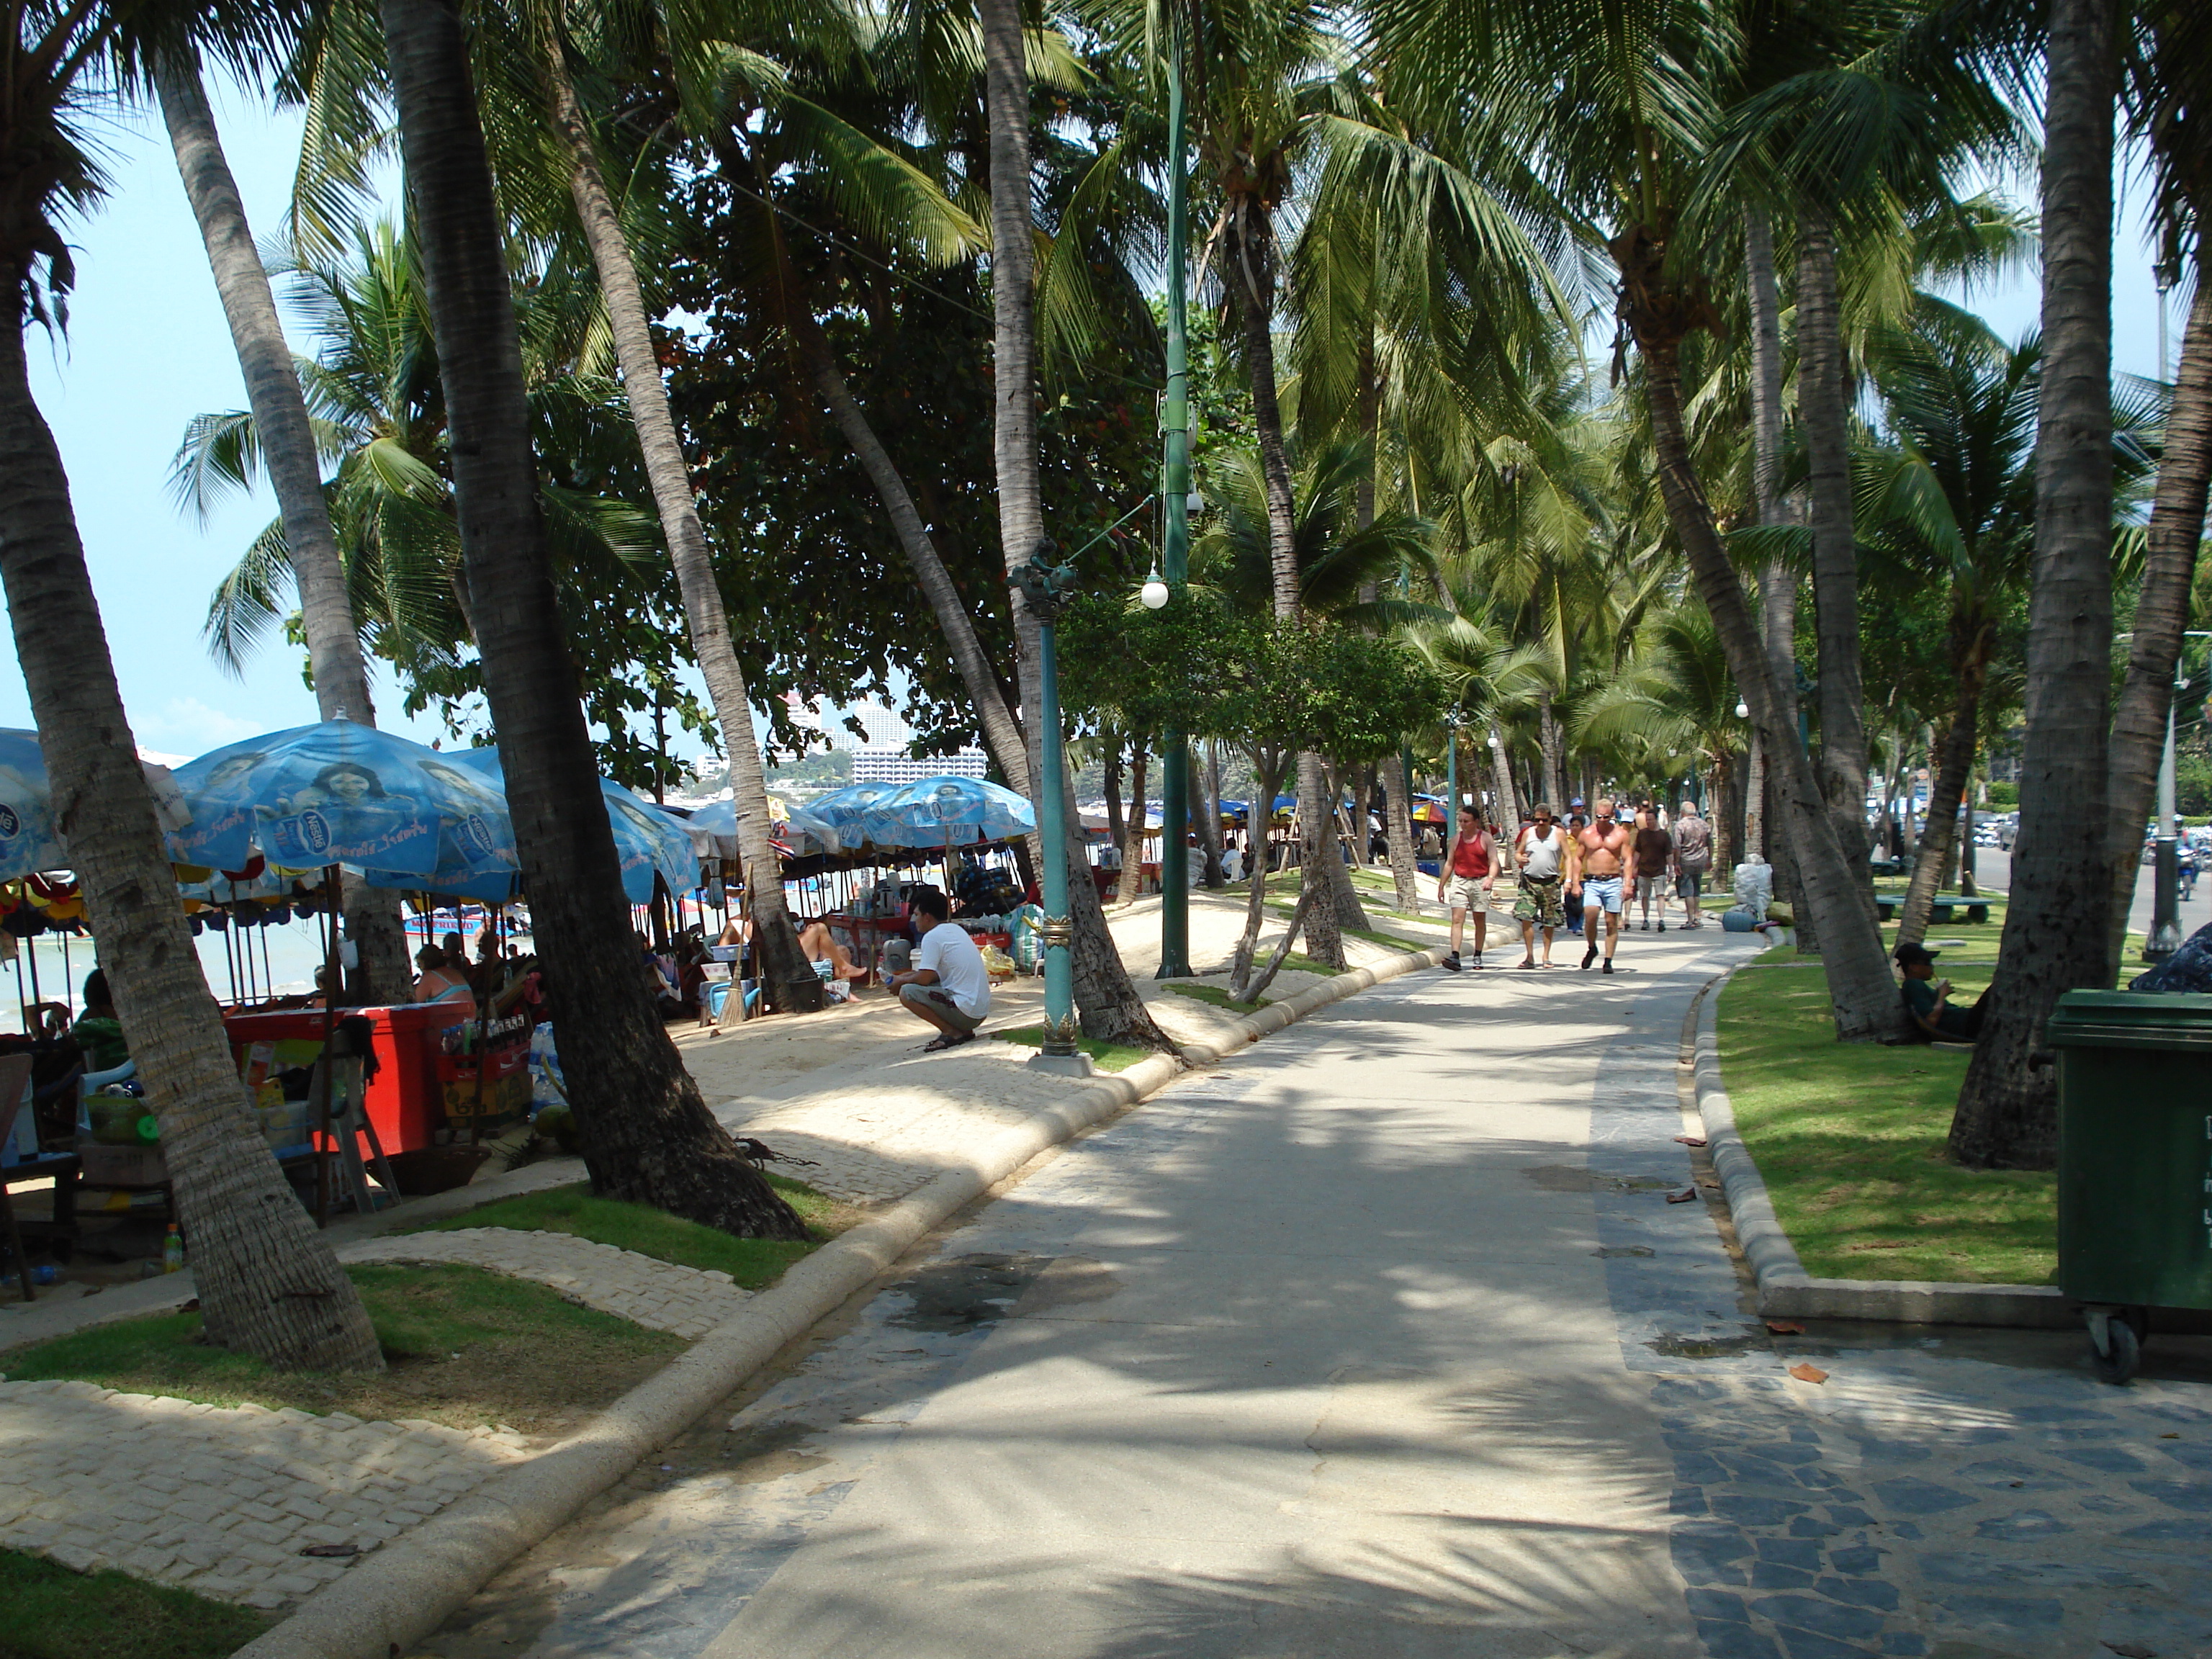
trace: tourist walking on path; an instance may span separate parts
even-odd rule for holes
[[[1672,831],[1673,863],[1677,894],[1684,906],[1684,928],[1702,928],[1702,882],[1711,865],[1711,836],[1710,825],[1703,819],[1696,803],[1685,801]]]
[[[1551,806],[1540,804],[1534,807],[1531,822],[1522,826],[1516,836],[1515,853],[1518,871],[1518,894],[1513,912],[1520,925],[1524,947],[1523,969],[1535,969],[1534,933],[1540,927],[1542,936],[1542,967],[1550,968],[1555,931],[1564,920],[1562,895],[1566,878],[1573,866],[1575,849],[1572,842],[1554,822]]]
[[[1584,923],[1580,872],[1575,863],[1571,862],[1564,878],[1563,896],[1567,933],[1576,937],[1582,937]],[[1575,842],[1589,821],[1583,812],[1571,810],[1563,827],[1570,842]]]
[[[1602,973],[1612,975],[1621,918],[1625,860],[1632,854],[1632,832],[1614,819],[1614,803],[1607,799],[1595,802],[1594,821],[1576,834],[1576,865],[1582,886],[1586,950],[1580,966],[1585,970],[1601,954],[1599,915],[1603,913]]]
[[[1653,902],[1656,899],[1658,908],[1658,932],[1666,932],[1667,883],[1673,851],[1673,839],[1659,822],[1659,811],[1656,805],[1648,805],[1639,811],[1639,826],[1633,837],[1637,896],[1641,911],[1641,930],[1651,931]]]
[[[1441,966],[1455,972],[1462,968],[1461,950],[1464,924],[1471,911],[1474,927],[1473,967],[1482,969],[1489,897],[1494,885],[1493,845],[1475,807],[1463,805],[1459,810],[1459,830],[1447,861],[1439,868],[1438,899],[1449,907],[1451,918],[1450,948]]]

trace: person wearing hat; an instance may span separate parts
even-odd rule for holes
[[[1939,954],[1916,942],[1899,945],[1893,953],[1905,977],[1900,991],[1914,1027],[1924,1041],[1977,1042],[1982,1028],[1988,991],[1968,1010],[1948,1006],[1951,981],[1935,977],[1935,957]]]

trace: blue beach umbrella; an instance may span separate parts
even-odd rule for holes
[[[445,860],[479,873],[513,870],[515,858],[502,799],[444,755],[377,728],[342,719],[247,739],[201,756],[175,773],[192,821],[170,838],[179,860],[222,869],[242,869],[257,848],[272,864],[295,869],[345,863],[380,872],[419,878],[436,872]]]
[[[1030,831],[1036,825],[1034,809],[1026,799],[1001,787],[972,777],[948,775],[922,779],[900,787],[875,803],[862,816],[861,825],[870,841],[884,846],[929,847],[983,840],[997,841]]]
[[[700,881],[698,857],[684,824],[610,779],[599,780],[620,863],[622,884],[627,900],[635,906],[651,902],[656,871],[672,891],[683,894],[696,887]],[[496,747],[483,747],[456,752],[449,757],[456,767],[465,767],[503,789],[503,775]]]
[[[69,867],[68,855],[53,825],[44,760],[35,731],[0,730],[0,879],[13,879],[30,873]]]
[[[864,823],[866,814],[879,803],[899,792],[900,786],[884,782],[870,781],[854,784],[815,799],[805,810],[808,823],[796,825],[820,840],[826,830],[830,845],[849,848],[863,846],[869,838]]]

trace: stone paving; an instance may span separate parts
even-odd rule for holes
[[[379,1237],[340,1249],[342,1261],[457,1263],[538,1282],[562,1291],[571,1301],[693,1340],[734,1315],[751,1296],[724,1272],[680,1266],[560,1232],[486,1227]]]
[[[522,1436],[494,1429],[456,1430],[419,1420],[367,1423],[339,1413],[323,1415],[249,1405],[228,1409],[167,1397],[117,1393],[85,1382],[0,1382],[0,1547],[41,1553],[77,1571],[106,1566],[263,1609],[284,1607],[343,1572],[349,1559],[302,1555],[315,1546],[371,1550],[472,1491],[493,1472],[527,1455]]]

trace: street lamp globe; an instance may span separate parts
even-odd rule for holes
[[[1149,611],[1158,611],[1168,604],[1170,595],[1170,588],[1156,570],[1140,588],[1139,596],[1141,605]]]
[[[1747,718],[1750,712],[1747,702],[1740,699],[1735,708],[1735,713],[1737,718]]]

